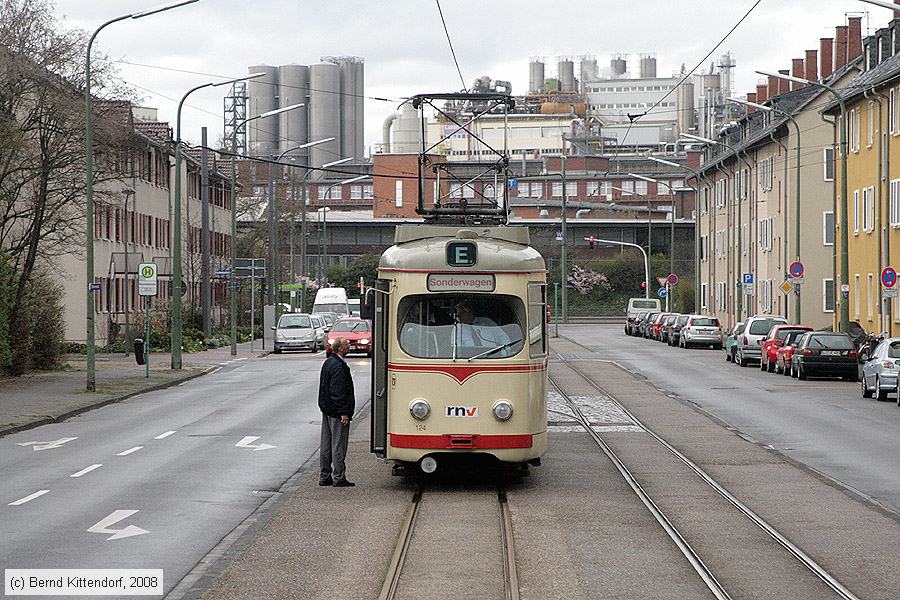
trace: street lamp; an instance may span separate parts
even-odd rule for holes
[[[801,233],[800,220],[801,198],[800,190],[801,182],[801,142],[799,125],[791,115],[785,112],[772,107],[741,99],[728,97],[728,101],[766,112],[771,112],[787,119],[795,127],[796,141],[796,166],[795,203],[796,218],[795,219],[795,261],[801,261],[801,248],[800,243]],[[801,304],[800,297],[796,297],[796,301],[794,322],[801,323]],[[785,160],[785,170],[787,170],[787,160]]]
[[[266,73],[255,73],[250,75],[218,82],[205,83],[194,87],[187,91],[180,100],[177,108],[175,150],[176,156],[173,222],[172,285],[172,321],[171,344],[171,368],[179,371],[182,367],[182,355],[181,351],[182,331],[182,316],[181,293],[182,287],[181,240],[181,117],[183,106],[186,100],[193,92],[209,87],[217,87],[264,76]]]
[[[327,202],[330,197],[331,190],[336,187],[346,185],[370,178],[368,175],[362,175],[331,184],[325,191],[323,199],[326,204],[323,208],[321,208],[316,212],[323,211],[322,235],[320,247],[320,251],[322,258],[320,262],[320,267],[322,280],[320,286],[327,278],[326,264],[327,262],[327,219],[325,213],[331,210],[327,207]]]
[[[648,246],[647,251],[648,255],[652,255],[652,218],[651,205],[648,194],[639,193],[635,191],[631,191],[611,185],[610,188],[624,194],[633,194],[643,198],[647,198],[648,224]]]
[[[237,235],[236,218],[237,208],[236,185],[236,167],[235,160],[237,151],[236,144],[236,135],[246,123],[255,120],[269,117],[304,106],[304,104],[296,104],[263,113],[243,120],[232,130],[231,143],[231,251],[231,280],[232,288],[230,292],[231,296],[230,318],[231,322],[231,355],[237,355],[237,296],[234,288],[236,269],[236,241]],[[251,297],[254,292],[251,288]]]
[[[829,85],[816,81],[803,79],[780,73],[772,73],[761,71],[755,71],[759,74],[768,77],[772,77],[805,85],[817,86],[829,92],[836,100],[840,107],[840,117],[839,138],[841,162],[841,177],[840,238],[841,242],[840,265],[840,277],[841,285],[849,285],[848,224],[848,194],[847,171],[847,134],[846,103],[836,89]],[[849,333],[849,302],[842,296],[840,311],[840,331]],[[870,3],[877,4],[869,0],[862,0]]]
[[[86,190],[86,281],[87,286],[86,319],[86,339],[87,361],[86,391],[93,392],[96,388],[95,352],[94,292],[92,288],[94,278],[93,168],[93,123],[91,81],[91,55],[92,45],[99,32],[109,25],[127,19],[137,19],[193,3],[199,0],[182,0],[182,1],[116,17],[105,22],[96,29],[89,39],[86,50],[85,71],[85,94]]]
[[[631,247],[635,247],[641,251],[644,259],[645,267],[645,298],[649,300],[649,292],[650,288],[649,277],[649,265],[648,254],[640,245],[627,242],[601,239],[596,239],[593,241],[601,243]]]
[[[130,336],[129,309],[130,294],[129,277],[128,227],[128,203],[129,197],[135,197],[135,213],[136,211],[136,192],[134,187],[130,185],[125,185],[122,190],[124,197],[124,231],[123,240],[124,249],[125,269],[124,273],[125,277],[125,292],[124,297],[125,319],[125,333],[124,337],[125,343],[125,356],[128,356],[128,341]],[[132,237],[134,232],[132,227]]]
[[[662,185],[668,188],[671,196],[670,225],[670,273],[674,273],[674,257],[675,245],[674,243],[675,229],[674,225],[675,221],[675,191],[668,182],[638,174],[628,173],[628,176],[641,180],[657,184],[657,186]],[[666,300],[667,308],[669,303],[669,299],[667,294]]]

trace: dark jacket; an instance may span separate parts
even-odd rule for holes
[[[318,404],[320,409],[325,415],[337,418],[346,415],[352,418],[355,410],[355,401],[353,384],[350,369],[344,360],[332,354],[327,359],[321,368]]]

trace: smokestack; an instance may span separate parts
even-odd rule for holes
[[[862,17],[849,17],[849,33],[847,51],[847,61],[848,63],[858,57],[862,54],[862,47],[861,24]]]
[[[790,82],[784,79],[779,79],[779,95],[790,91]],[[790,70],[779,70],[779,74],[786,75],[790,75]]]
[[[810,81],[818,81],[818,54],[817,50],[807,50],[805,53],[805,74],[804,78]]]
[[[768,79],[768,86],[767,84],[768,96],[770,98],[776,96],[780,93],[780,80],[773,76],[769,76]]]
[[[834,42],[833,38],[820,38],[820,67],[821,77],[824,79],[828,79],[833,72],[833,48]]]
[[[757,94],[752,92],[746,94],[747,101],[757,103]],[[757,111],[757,109],[753,107],[747,107],[747,113],[749,114]]]
[[[768,86],[764,84],[757,84],[756,88],[756,92],[757,102],[761,104],[765,103],[768,98]]]
[[[847,59],[848,27],[843,25],[836,27],[835,55],[834,60],[834,71],[838,71],[846,65]]]
[[[804,59],[792,59],[792,76],[799,78],[804,78]],[[791,90],[797,90],[805,87],[805,85],[797,82],[791,82]]]

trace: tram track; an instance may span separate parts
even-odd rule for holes
[[[422,520],[421,516],[426,484],[418,483],[398,536],[378,600],[392,600],[402,597],[401,579],[404,573],[404,568],[409,558],[415,554],[412,550],[416,535],[422,534],[422,529],[416,527]],[[505,486],[501,483],[497,486],[496,497],[498,515],[500,562],[503,581],[503,600],[520,600],[520,595],[512,524]]]
[[[642,422],[623,405],[604,390],[589,376],[568,360],[562,358],[561,362],[625,415],[704,483],[784,549],[809,572],[843,600],[860,600],[857,596],[844,586],[824,568],[770,524],[743,503],[695,463]],[[572,412],[572,416],[593,439],[676,545],[715,597],[721,599],[732,598],[685,537],[672,523],[671,519],[663,512],[622,460],[591,423],[573,397],[564,391],[558,380],[550,375],[549,382]]]

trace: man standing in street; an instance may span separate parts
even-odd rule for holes
[[[345,357],[351,347],[349,341],[343,338],[336,338],[331,345],[332,353],[326,360],[321,369],[318,405],[323,414],[320,448],[320,469],[319,486],[350,487],[356,485],[346,479],[345,462],[349,438],[350,421],[355,410],[355,401],[353,383],[349,366],[345,361]]]

